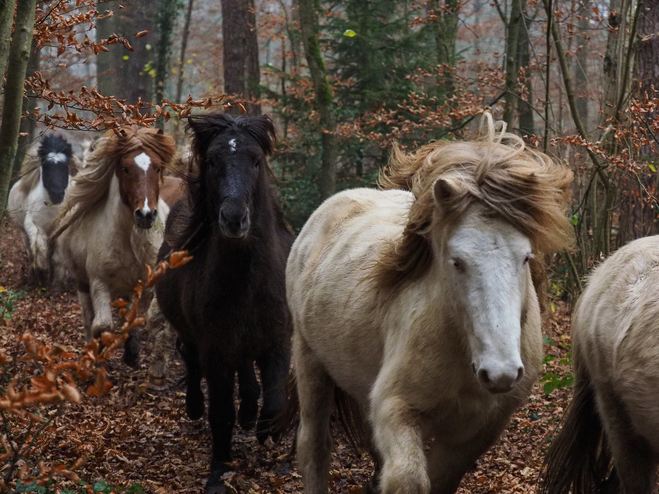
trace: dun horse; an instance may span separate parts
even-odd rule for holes
[[[204,414],[204,399],[200,385],[203,376],[208,383],[209,419],[213,442],[211,474],[206,487],[208,493],[225,492],[221,475],[230,470],[232,429],[235,421],[233,397],[235,376],[238,371],[241,402],[238,417],[242,428],[252,428],[256,419],[260,390],[254,374],[254,361],[260,369],[263,388],[263,405],[257,422],[257,437],[262,443],[270,433],[271,420],[278,412],[285,401],[285,383],[290,359],[290,318],[285,297],[284,269],[292,238],[269,184],[267,157],[272,153],[275,140],[275,128],[267,116],[233,118],[221,113],[191,118],[189,125],[193,133],[193,155],[198,176],[189,182],[189,193],[174,206],[168,219],[165,240],[159,255],[164,258],[172,249],[188,249],[194,257],[188,264],[165,273],[156,284],[157,299],[165,316],[177,331],[188,374],[186,408],[189,417],[196,420]]]
[[[112,315],[110,303],[121,296],[130,296],[138,280],[146,278],[145,263],[153,266],[157,257],[157,250],[162,241],[168,206],[158,197],[163,167],[167,166],[175,152],[173,139],[154,129],[127,127],[115,134],[112,130],[96,142],[86,165],[75,178],[67,194],[57,228],[50,240],[64,260],[76,283],[85,332],[88,338],[97,337],[103,332],[112,328]],[[130,337],[125,346],[124,361],[130,365],[136,365],[138,348],[136,338]],[[145,307],[150,301],[146,295],[142,300]]]
[[[562,423],[562,429],[552,443],[545,461],[544,478],[540,492],[554,494],[650,494],[654,492],[659,452],[659,308],[656,294],[659,283],[659,235],[635,241],[617,251],[595,270],[576,308],[572,325],[573,359],[575,376],[574,395]]]
[[[38,149],[37,156],[26,158],[21,167],[21,177],[14,185],[9,194],[7,210],[11,220],[21,228],[28,256],[28,283],[46,284],[52,276],[55,283],[63,282],[64,272],[60,265],[54,260],[52,272],[48,257],[47,247],[48,239],[61,206],[69,181],[69,176],[76,173],[76,165],[71,146],[65,138],[51,134],[44,137]]]
[[[485,140],[431,143],[408,155],[396,149],[382,183],[387,190],[357,189],[342,192],[327,200],[309,219],[292,248],[286,271],[287,294],[294,324],[293,355],[300,409],[297,456],[307,494],[327,493],[331,442],[329,423],[335,392],[348,395],[368,422],[367,439],[374,447],[377,474],[369,488],[388,494],[455,493],[465,472],[500,435],[514,410],[524,402],[537,378],[542,355],[538,291],[544,272],[542,261],[547,253],[569,246],[571,227],[565,215],[567,190],[573,174],[543,155],[526,149],[520,138],[496,129],[488,113],[488,134]]]

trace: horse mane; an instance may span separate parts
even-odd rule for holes
[[[394,292],[408,282],[419,278],[429,267],[433,257],[430,234],[438,229],[447,234],[465,211],[472,205],[481,205],[487,215],[502,218],[530,238],[533,254],[531,269],[534,284],[541,300],[546,276],[544,259],[547,254],[569,248],[573,242],[572,227],[566,213],[573,175],[569,168],[554,163],[547,155],[527,148],[521,138],[505,131],[505,123],[493,121],[491,114],[487,113],[483,116],[488,129],[483,138],[477,140],[432,142],[409,154],[394,146],[387,171],[381,173],[379,183],[383,189],[401,189],[411,191],[415,197],[402,236],[391,242],[385,249],[375,267],[373,278],[377,286],[386,295]],[[435,182],[441,178],[454,185],[458,192],[451,202],[447,201],[438,206],[433,195]]]
[[[51,152],[65,154],[69,162],[69,172],[72,168],[77,169],[76,162],[71,145],[64,137],[53,134],[48,134],[42,138],[41,142],[38,147],[36,154],[33,153],[34,147],[32,148],[32,152],[28,152],[26,157],[22,163],[20,173],[21,181],[19,187],[22,192],[27,195],[37,184],[40,178],[40,168],[43,161]]]
[[[179,216],[176,220],[176,225],[171,228],[171,232],[166,234],[165,240],[174,247],[192,249],[204,236],[200,232],[208,227],[207,217],[208,213],[207,208],[205,186],[207,173],[206,154],[213,141],[218,135],[231,130],[243,132],[249,134],[262,149],[266,158],[265,166],[268,176],[274,176],[266,159],[273,154],[277,139],[275,126],[268,115],[233,117],[225,113],[210,113],[188,117],[188,130],[192,130],[192,143],[190,151],[189,175],[183,177],[188,189],[188,208],[179,212]],[[272,202],[277,222],[290,229],[283,218],[283,211],[277,200]],[[274,194],[270,186],[267,194]]]
[[[94,143],[94,150],[89,156],[85,167],[80,170],[73,180],[67,193],[60,212],[56,221],[57,227],[51,237],[51,241],[55,239],[70,226],[79,219],[92,207],[106,198],[117,161],[123,156],[138,149],[144,149],[154,153],[167,166],[175,152],[174,140],[156,129],[133,126],[123,127],[117,131],[110,130]]]

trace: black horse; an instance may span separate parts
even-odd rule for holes
[[[231,460],[231,437],[236,415],[233,398],[236,372],[239,379],[240,406],[238,416],[240,425],[246,429],[252,428],[256,421],[260,388],[255,376],[254,362],[260,370],[263,387],[263,403],[256,430],[260,443],[276,432],[270,430],[271,422],[286,402],[285,383],[289,367],[292,328],[285,293],[285,265],[293,239],[270,185],[267,157],[272,154],[276,136],[272,121],[266,116],[232,118],[224,114],[210,114],[189,119],[189,126],[193,132],[193,154],[197,175],[188,180],[189,194],[173,207],[168,218],[164,242],[159,254],[163,259],[173,250],[188,249],[194,257],[190,263],[167,272],[156,284],[156,293],[162,311],[178,333],[180,349],[187,366],[186,412],[191,419],[199,419],[204,413],[204,399],[200,385],[202,376],[208,381],[209,419],[213,442],[211,474],[206,487],[206,493],[225,492],[220,476],[231,469],[225,464]]]

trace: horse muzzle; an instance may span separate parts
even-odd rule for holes
[[[135,222],[138,227],[145,229],[151,228],[154,224],[158,214],[157,209],[150,210],[145,212],[141,209],[137,209],[134,213]]]
[[[237,239],[243,238],[248,234],[250,226],[249,208],[241,208],[223,207],[220,209],[219,222],[220,228],[224,236],[228,238]]]
[[[522,379],[524,375],[524,365],[518,365],[509,366],[499,365],[484,365],[478,366],[474,363],[472,368],[480,385],[492,394],[497,394],[510,392]]]

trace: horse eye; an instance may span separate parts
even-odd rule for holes
[[[129,169],[126,167],[122,167],[122,171],[126,174],[130,173],[129,172]]]
[[[462,273],[465,271],[465,267],[463,262],[459,259],[455,258],[452,258],[450,262],[458,272]]]
[[[524,258],[524,264],[528,264],[528,263],[530,260],[532,256],[533,255],[529,254]]]
[[[260,161],[259,160],[255,160],[254,164],[254,168],[258,168],[260,164]]]

